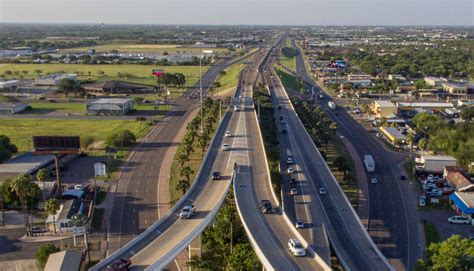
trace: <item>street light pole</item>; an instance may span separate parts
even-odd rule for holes
[[[200,80],[199,78],[200,86],[200,93],[201,113],[201,135],[203,132],[203,97],[202,80],[202,54],[199,59],[199,66]]]

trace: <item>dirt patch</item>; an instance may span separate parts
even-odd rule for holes
[[[218,96],[224,98],[228,97],[232,97],[234,95],[236,88],[237,87],[233,87],[222,91],[219,91]],[[217,95],[216,96],[217,98]]]

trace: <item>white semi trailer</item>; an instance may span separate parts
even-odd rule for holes
[[[371,173],[375,171],[375,163],[373,158],[372,155],[367,154],[367,155],[364,156],[364,164],[366,168],[367,172]]]

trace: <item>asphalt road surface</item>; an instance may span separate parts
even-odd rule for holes
[[[369,234],[385,256],[389,259],[390,263],[398,270],[412,270],[417,259],[422,257],[421,235],[422,231],[420,221],[416,208],[413,204],[413,190],[408,181],[401,181],[399,164],[403,162],[407,156],[388,149],[383,143],[365,129],[358,123],[344,110],[339,108],[334,112],[327,107],[329,96],[325,95],[324,99],[319,102],[332,119],[337,123],[338,131],[352,143],[362,160],[365,154],[371,154],[375,160],[376,172],[367,176],[368,180],[376,174],[379,183],[375,185],[369,183]],[[304,63],[303,57],[300,52],[297,56],[297,72],[307,84],[309,90],[315,85],[316,92],[322,91],[312,80],[308,75]]]

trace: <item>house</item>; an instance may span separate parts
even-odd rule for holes
[[[87,93],[94,94],[125,94],[146,93],[152,93],[156,91],[156,87],[154,86],[134,83],[121,81],[108,81],[106,82],[102,82],[87,84],[85,84],[82,86]]]
[[[370,87],[372,85],[372,81],[367,79],[362,79],[358,80],[352,79],[354,80],[349,80],[345,81],[346,84],[350,84],[355,88],[361,88]]]
[[[474,192],[474,184],[471,179],[466,173],[462,171],[460,167],[456,166],[445,166],[443,176],[447,183],[457,191],[462,192]]]
[[[388,76],[388,80],[404,81],[406,81],[406,78],[403,76],[399,74],[389,74]]]
[[[28,104],[11,102],[0,102],[0,115],[13,115],[20,112],[25,110],[28,108]]]
[[[443,89],[451,94],[467,94],[468,90],[468,88],[467,84],[458,83],[452,82],[444,82],[446,83],[442,83]]]
[[[68,250],[64,250],[66,251],[62,251],[55,253],[49,254],[48,260],[45,266],[44,271],[79,271],[81,266],[82,258],[82,252],[78,251]]]
[[[425,83],[429,86],[440,86],[443,84],[441,83],[447,82],[447,80],[443,78],[439,77],[427,76],[429,77],[424,77],[424,79]]]
[[[457,215],[465,216],[473,218],[474,216],[474,193],[472,192],[453,192],[455,193],[451,194],[449,198],[451,205],[455,211]]]
[[[107,99],[100,99],[89,102],[86,105],[86,114],[91,115],[124,115],[131,111],[133,106],[133,103],[132,99],[122,98],[111,98]]]
[[[399,93],[404,93],[416,90],[416,87],[412,85],[398,85],[396,89],[396,92]]]
[[[370,107],[373,112],[374,112],[376,117],[379,118],[386,118],[395,117],[398,113],[398,109],[396,105],[390,101],[388,100],[376,100],[372,102]]]
[[[373,76],[366,74],[350,74],[348,75],[347,76],[347,80],[373,80],[374,78]]]
[[[85,214],[85,208],[84,204],[81,200],[77,199],[72,199],[74,200],[69,200],[65,201],[61,204],[59,209],[57,213],[53,216],[54,215],[49,215],[46,220],[47,231],[54,231],[54,220],[56,223],[56,230],[61,232],[65,232],[72,231],[72,226],[71,222],[73,216],[79,213]]]
[[[77,81],[77,75],[75,74],[52,74],[45,76],[36,78],[34,84],[34,85],[41,86],[58,86],[64,78],[65,79],[69,79],[75,81]]]

